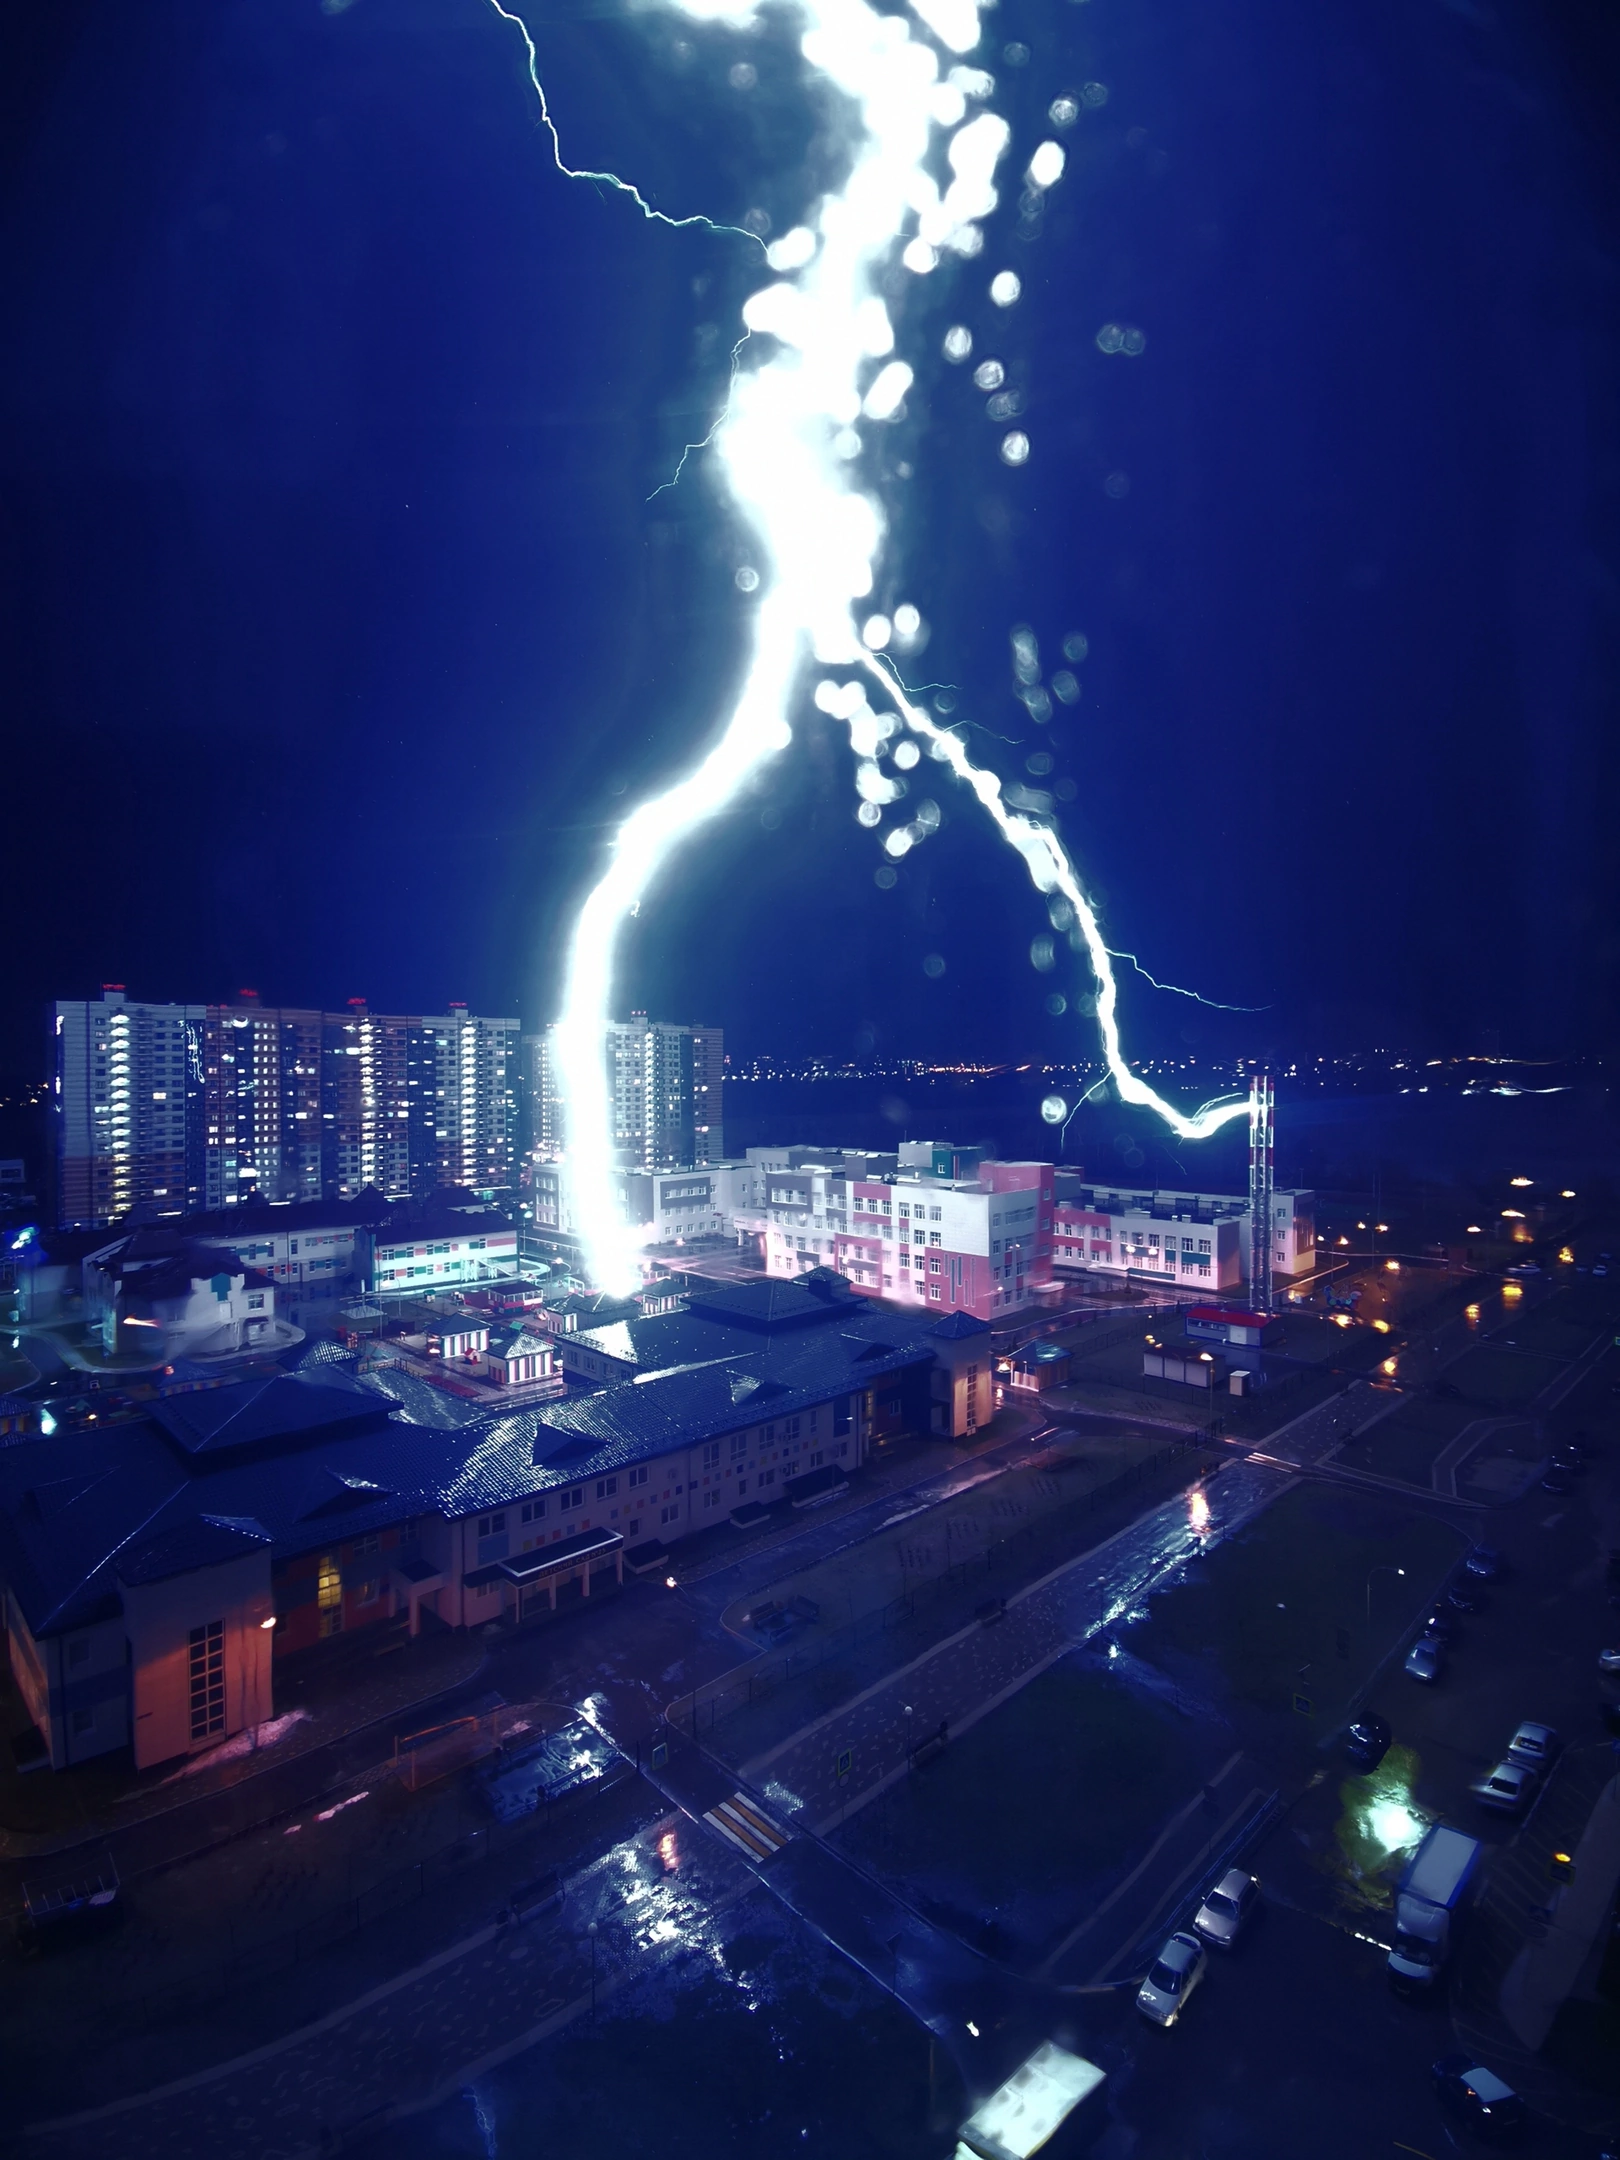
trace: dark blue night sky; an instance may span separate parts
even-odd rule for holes
[[[699,461],[648,501],[724,394],[727,351],[759,258],[735,240],[646,224],[622,198],[557,174],[512,31],[478,0],[160,1],[81,7],[42,31],[12,89],[0,250],[10,326],[0,358],[9,919],[0,1067],[40,1066],[45,1001],[122,979],[136,996],[210,998],[249,984],[281,1002],[550,1012],[561,935],[609,820],[707,738],[736,669],[742,544]],[[892,441],[893,583],[935,626],[919,674],[950,683],[1009,778],[1039,749],[1078,787],[1063,824],[1117,939],[1171,979],[1269,1011],[1241,1024],[1133,990],[1132,1041],[1328,1049],[1381,1042],[1567,1050],[1612,1040],[1615,939],[1615,185],[1601,142],[1613,105],[1578,17],[1453,1],[1003,0],[983,57],[1026,157],[1052,96],[1100,81],[1037,239],[1018,239],[1010,187],[983,261],[911,286],[899,338],[920,379]],[[637,930],[622,1002],[722,1022],[741,1048],[848,1054],[863,1029],[896,1053],[1088,1054],[1085,1023],[1049,1018],[1027,952],[1042,910],[965,802],[883,893],[874,842],[854,824],[849,755],[809,710],[771,781],[703,834]],[[531,18],[552,108],[573,161],[622,170],[668,211],[794,221],[820,150],[780,15],[749,39],[616,8]],[[947,322],[965,320],[1027,390],[1031,464],[1008,473],[966,375],[938,358]],[[1011,695],[1008,630],[1088,636],[1080,707],[1037,730]],[[1024,302],[997,318],[984,283],[1006,261],[1025,278]],[[1098,352],[1109,319],[1144,328],[1139,358]],[[744,49],[760,80],[738,91],[726,72]]]

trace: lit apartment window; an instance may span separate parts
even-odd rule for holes
[[[215,1620],[189,1631],[190,1735],[194,1742],[225,1730],[225,1699],[223,1621]]]

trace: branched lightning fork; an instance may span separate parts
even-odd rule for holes
[[[495,13],[518,30],[525,48],[529,79],[537,100],[541,119],[549,137],[557,170],[566,178],[602,185],[631,199],[646,219],[677,229],[698,229],[738,236],[763,248],[763,241],[747,228],[718,222],[700,214],[675,218],[647,203],[636,187],[612,172],[568,168],[563,159],[560,140],[538,72],[538,53],[523,18],[504,7],[499,0],[488,0]]]
[[[809,660],[847,673],[843,684],[824,682],[816,701],[831,713],[862,671],[891,701],[905,724],[977,799],[1042,893],[1061,892],[1078,921],[1097,985],[1097,1018],[1110,1075],[1122,1099],[1151,1109],[1184,1139],[1201,1138],[1246,1113],[1243,1100],[1210,1103],[1188,1117],[1133,1073],[1122,1054],[1111,956],[1069,858],[1051,827],[1006,805],[998,777],[975,766],[956,734],[935,724],[856,634],[852,609],[870,595],[885,523],[880,503],[852,483],[862,418],[877,426],[898,416],[913,374],[894,354],[894,332],[880,286],[896,250],[909,273],[927,276],[945,253],[976,259],[1011,130],[996,113],[968,110],[994,88],[988,75],[959,65],[942,77],[939,50],[967,56],[981,39],[978,0],[910,0],[921,29],[862,0],[800,0],[803,58],[851,118],[849,176],[808,224],[780,237],[764,252],[778,279],[752,295],[742,311],[746,328],[775,342],[759,366],[735,373],[727,408],[709,436],[737,508],[754,530],[762,587],[752,604],[751,644],[742,690],[714,745],[686,777],[636,809],[614,833],[604,870],[582,905],[570,940],[557,1041],[568,1120],[567,1179],[590,1280],[608,1292],[638,1285],[637,1236],[623,1224],[614,1185],[611,1113],[603,1058],[621,934],[679,847],[792,739],[787,721]],[[703,217],[669,218],[615,174],[574,173],[565,164],[540,81],[534,44],[520,18],[493,0],[494,11],[519,30],[559,171],[626,193],[646,217],[671,226],[742,232]],[[743,27],[754,20],[754,0],[673,0],[691,18]],[[1062,173],[1063,151],[1051,142],[1032,158],[1026,182],[1045,189]],[[949,179],[942,190],[927,168],[936,130],[943,130]],[[912,844],[910,828],[892,829],[884,844],[896,856]]]

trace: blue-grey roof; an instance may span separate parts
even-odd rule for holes
[[[193,1455],[235,1454],[268,1446],[275,1451],[335,1439],[388,1422],[387,1406],[346,1387],[279,1374],[167,1398],[154,1404],[151,1415],[182,1449]]]
[[[752,1339],[751,1351],[624,1383],[584,1397],[438,1429],[387,1416],[386,1402],[363,1391],[292,1378],[246,1383],[167,1400],[145,1421],[0,1448],[0,1572],[35,1635],[58,1632],[117,1612],[119,1583],[156,1581],[257,1549],[283,1559],[420,1516],[465,1517],[822,1404],[927,1366],[933,1355],[920,1331],[878,1308],[845,1308],[832,1326]]]
[[[230,1518],[214,1515],[201,1515],[178,1523],[122,1551],[115,1566],[118,1581],[131,1586],[167,1580],[181,1574],[216,1565],[262,1549],[271,1541],[262,1527],[250,1518]]]

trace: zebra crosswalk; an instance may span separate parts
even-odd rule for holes
[[[768,1860],[789,1841],[790,1833],[771,1818],[747,1795],[737,1792],[705,1813],[704,1819],[723,1837],[754,1861]]]

